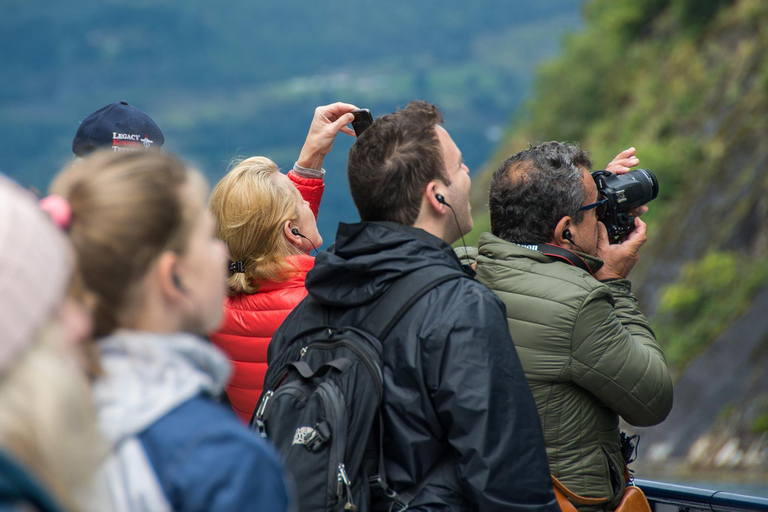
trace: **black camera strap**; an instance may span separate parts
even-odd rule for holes
[[[555,245],[549,244],[515,244],[524,248],[536,251],[555,259],[566,262],[587,272],[594,277],[596,277],[586,261],[577,254],[573,252]]]

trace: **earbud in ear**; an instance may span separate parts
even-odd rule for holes
[[[570,242],[573,243],[572,238],[572,236],[569,230],[567,230],[567,229],[563,231],[563,237]]]
[[[171,278],[174,285],[180,292],[185,293],[186,293],[187,289],[183,286],[179,277],[174,271],[171,275]]]
[[[310,238],[309,238],[301,233],[298,229],[299,228],[293,228],[292,227],[291,232],[294,236],[296,236],[300,237],[308,241],[313,248],[313,250],[317,251],[317,248]]]
[[[437,193],[436,195],[435,193],[435,197],[438,202],[447,206],[448,206],[447,202],[445,200],[444,196],[441,194]]]

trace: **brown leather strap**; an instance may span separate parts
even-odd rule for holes
[[[615,512],[651,512],[651,509],[646,497],[641,489],[633,485],[631,485],[626,487],[623,497]]]
[[[578,512],[573,503],[581,505],[599,505],[607,502],[608,498],[588,498],[575,494],[566,487],[553,475],[551,475],[554,489],[557,500],[562,512]],[[617,507],[615,512],[651,512],[650,506],[642,490],[634,485],[630,485],[625,488],[621,501]]]
[[[558,504],[560,508],[561,512],[578,512],[574,505],[570,502],[560,489],[554,486],[554,490]]]
[[[571,491],[553,475],[551,475],[555,492],[559,491],[569,500],[580,505],[600,505],[608,502],[609,498],[590,498],[581,496]],[[561,504],[561,510],[563,507]]]

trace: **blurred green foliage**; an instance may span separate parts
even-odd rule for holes
[[[486,170],[495,166],[505,157],[532,144],[553,140],[577,142],[591,153],[596,168],[602,168],[620,151],[632,145],[637,147],[642,166],[654,170],[663,184],[659,201],[653,205],[663,211],[665,201],[678,194],[687,174],[685,170],[696,166],[703,160],[700,142],[688,139],[690,116],[701,112],[706,97],[703,92],[715,78],[706,76],[706,68],[688,29],[700,32],[728,2],[719,1],[653,0],[638,2],[631,0],[591,0],[584,5],[585,28],[566,37],[561,55],[539,67],[534,86],[534,93],[516,117],[509,137],[503,141],[495,157],[486,165]],[[474,192],[474,204],[482,208],[488,188],[479,187]],[[690,5],[694,3],[702,8],[694,14]]]
[[[758,435],[768,433],[768,396],[764,395],[763,394],[761,402],[762,407],[761,409],[754,418],[750,427],[751,432]]]
[[[753,420],[751,431],[754,434],[763,434],[768,432],[768,411],[761,414]]]
[[[484,232],[491,232],[490,217],[487,215],[476,215],[474,218],[474,225],[472,231],[466,235],[465,234],[464,240],[468,246],[472,246],[477,247],[480,234]],[[462,241],[460,240],[453,245],[457,247],[461,245]]]
[[[757,416],[752,420],[752,424],[750,429],[753,434],[764,434],[768,433],[768,406],[764,405],[763,410],[757,414]],[[765,396],[763,401],[765,404]]]
[[[662,344],[668,362],[679,368],[702,350],[747,309],[754,294],[768,281],[768,262],[761,259],[753,260],[733,252],[719,252],[715,251],[684,265],[677,281],[662,288],[658,310],[655,320],[657,337]]]

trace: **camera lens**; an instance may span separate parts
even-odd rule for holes
[[[623,174],[606,177],[605,182],[610,188],[601,191],[607,195],[613,194],[614,198],[614,203],[619,211],[628,211],[634,208],[645,204],[656,198],[659,189],[657,180],[655,176],[650,170],[644,169],[639,169]]]
[[[644,204],[656,198],[659,190],[658,181],[654,174],[649,169],[640,169],[627,173],[627,175],[633,175],[641,185],[643,189],[643,197],[647,197]]]

